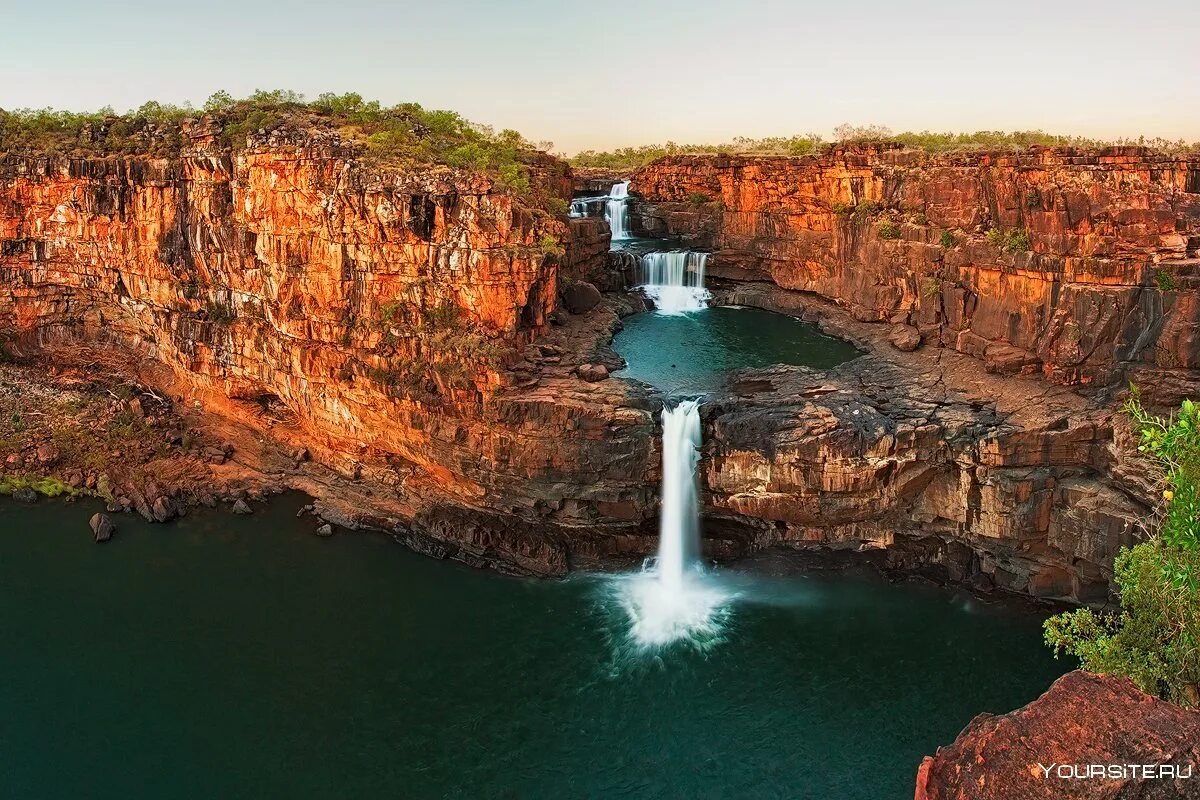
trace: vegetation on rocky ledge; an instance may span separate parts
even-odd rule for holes
[[[232,150],[243,149],[251,135],[279,130],[323,130],[336,133],[347,144],[358,147],[364,158],[381,163],[439,164],[486,173],[510,190],[524,195],[531,190],[529,162],[538,149],[549,149],[548,142],[536,146],[511,129],[498,132],[469,121],[452,111],[426,109],[414,102],[388,106],[354,93],[320,95],[312,102],[290,90],[260,91],[238,100],[222,90],[212,95],[201,109],[149,101],[136,109],[117,114],[110,106],[91,113],[49,109],[0,110],[0,152],[93,156],[146,154],[157,157],[179,156],[185,146],[186,123],[206,117],[219,126],[221,140]]]
[[[786,137],[749,138],[741,136],[725,144],[682,144],[670,141],[665,144],[621,148],[611,151],[585,150],[568,160],[575,166],[615,169],[636,169],[664,156],[720,153],[754,155],[801,156],[841,144],[894,144],[931,153],[962,151],[1020,151],[1032,146],[1095,148],[1118,146],[1142,146],[1165,152],[1200,152],[1200,144],[1154,138],[1102,140],[1084,137],[1050,134],[1039,130],[1007,132],[1003,131],[981,131],[966,133],[923,131],[894,133],[887,127],[875,125],[865,126],[842,125],[835,129],[833,140],[827,140],[815,133]]]
[[[1129,676],[1144,690],[1187,707],[1200,707],[1200,408],[1186,400],[1177,415],[1165,419],[1145,411],[1135,390],[1124,408],[1134,422],[1140,437],[1139,450],[1161,469],[1162,504],[1153,522],[1155,530],[1147,541],[1121,551],[1115,562],[1115,580],[1120,592],[1120,614],[1101,614],[1086,608],[1061,614],[1046,621],[1046,641],[1059,654],[1073,654],[1091,671]]]

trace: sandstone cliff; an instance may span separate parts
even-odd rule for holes
[[[243,416],[249,403],[282,407],[314,456],[353,478],[383,487],[407,523],[435,538],[470,538],[445,521],[446,506],[489,519],[492,530],[525,530],[529,524],[638,526],[641,515],[607,516],[597,508],[645,507],[653,493],[645,478],[655,428],[650,411],[625,408],[622,388],[573,396],[575,381],[534,392],[539,353],[526,360],[528,342],[548,332],[556,303],[559,256],[545,241],[570,241],[566,269],[587,273],[608,244],[605,229],[572,238],[563,221],[532,208],[482,174],[433,166],[387,168],[364,165],[335,137],[279,132],[252,138],[247,149],[233,154],[205,123],[184,127],[189,138],[179,158],[118,157],[73,159],[10,155],[0,158],[0,321],[10,353],[34,354],[38,346],[84,341],[109,343],[171,366],[173,390],[219,413]],[[567,548],[556,540],[534,546],[499,537],[478,547],[522,561],[528,548],[541,549],[530,569],[565,570]],[[532,172],[542,189],[561,197],[569,191],[561,164]]]
[[[1088,152],[1037,148],[1021,153],[971,153],[936,156],[887,146],[836,148],[811,157],[683,156],[662,159],[635,173],[630,191],[643,201],[632,216],[645,232],[683,236],[684,242],[716,251],[707,264],[710,276],[760,282],[833,300],[860,320],[914,327],[923,340],[983,359],[992,371],[1041,374],[1061,383],[1110,383],[1128,377],[1159,390],[1164,404],[1196,389],[1193,370],[1200,366],[1197,291],[1200,287],[1200,155],[1179,158],[1130,147]]]
[[[1100,800],[1120,798],[1147,800],[1181,800],[1200,797],[1200,713],[1186,710],[1140,692],[1129,679],[1072,672],[1059,679],[1042,697],[1019,710],[998,717],[984,713],[971,722],[951,745],[940,749],[935,756],[925,758],[918,771],[914,800]],[[1122,770],[1114,775],[1086,777],[1091,765]],[[1143,764],[1155,767],[1153,777],[1144,777]],[[1167,775],[1157,768],[1167,766]]]

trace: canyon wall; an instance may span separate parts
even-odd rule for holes
[[[973,153],[936,156],[892,147],[845,147],[808,157],[682,156],[658,160],[633,175],[634,225],[650,234],[681,236],[685,244],[713,250],[708,275],[739,281],[759,281],[834,301],[860,320],[905,327],[925,341],[982,359],[992,371],[1041,374],[1060,384],[1111,383],[1130,377],[1158,392],[1165,404],[1195,390],[1194,370],[1200,366],[1200,259],[1200,155],[1179,158],[1133,147],[1083,152],[1036,147],[1021,153]]]
[[[1084,152],[1033,149],[1020,154],[930,154],[887,147],[837,148],[810,157],[682,156],[658,160],[631,176],[634,228],[644,234],[679,237],[685,246],[712,250],[707,269],[718,302],[764,307],[806,317],[863,346],[863,358],[827,373],[748,375],[706,409],[704,481],[711,516],[758,526],[758,540],[805,547],[882,549],[889,564],[911,568],[934,567],[955,580],[1038,595],[1100,602],[1108,595],[1112,559],[1119,547],[1136,541],[1153,500],[1150,466],[1136,461],[1127,424],[1116,411],[1125,380],[1136,380],[1148,402],[1171,406],[1200,387],[1200,161],[1130,149]]]
[[[557,303],[558,269],[590,273],[608,244],[606,228],[573,237],[563,221],[531,208],[481,175],[440,167],[382,168],[361,164],[336,138],[314,134],[259,136],[237,155],[221,145],[215,131],[197,123],[182,158],[65,159],[8,155],[0,160],[0,322],[9,352],[33,354],[39,345],[77,341],[106,341],[170,366],[181,394],[221,413],[251,402],[281,407],[316,455],[349,477],[381,484],[406,521],[440,539],[473,536],[537,570],[565,570],[565,543],[531,541],[530,525],[624,529],[641,523],[637,513],[611,517],[597,509],[647,506],[654,490],[644,479],[655,436],[651,411],[629,407],[622,386],[573,397],[574,380],[535,377],[542,355],[526,345],[549,332]],[[560,161],[532,170],[543,191],[569,197],[569,177]],[[491,519],[476,529],[447,523],[448,508]],[[546,237],[569,244],[566,253],[545,247]],[[489,538],[488,528],[513,534]]]

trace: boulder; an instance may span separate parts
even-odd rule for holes
[[[333,529],[332,525],[326,523],[319,526],[316,530],[316,535],[323,537],[328,537],[333,535]]]
[[[910,352],[915,350],[921,345],[921,337],[920,333],[916,327],[905,324],[903,325],[897,325],[892,328],[889,338],[892,345],[903,352]]]
[[[232,509],[233,513],[241,515],[253,514],[253,510],[243,499],[239,499],[234,502]]]
[[[175,518],[178,514],[178,509],[172,498],[165,496],[160,496],[156,498],[151,506],[151,514],[155,522],[163,523]]]
[[[108,514],[98,512],[92,515],[89,521],[89,524],[96,542],[100,543],[108,541],[112,536],[115,531],[115,526]]]
[[[918,770],[915,800],[1093,800],[1124,798],[1179,800],[1200,798],[1200,755],[1200,712],[1187,710],[1141,692],[1130,679],[1076,671],[1059,678],[1042,697],[1016,711],[1000,716],[980,714],[966,727],[953,744],[924,759]],[[1193,777],[1134,774],[1129,765],[1179,766]],[[1095,765],[1116,765],[1124,772],[1112,778],[1087,777],[1087,770]]]
[[[49,466],[58,461],[60,457],[60,453],[57,447],[50,443],[43,443],[36,448],[36,457],[38,464],[44,467]]]
[[[28,503],[35,503],[38,499],[38,495],[36,491],[28,487],[22,487],[17,489],[12,493],[12,497],[19,502]]]
[[[562,294],[563,304],[571,314],[583,314],[589,312],[599,304],[602,298],[598,289],[591,283],[584,281],[576,281],[563,289]]]
[[[602,364],[588,364],[580,365],[577,369],[577,374],[583,380],[589,382],[596,382],[604,380],[609,377],[608,369]]]

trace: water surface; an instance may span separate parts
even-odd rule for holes
[[[893,585],[865,576],[837,575],[727,581],[737,598],[719,640],[704,649],[679,648],[650,655],[627,647],[625,614],[612,603],[612,577],[581,577],[559,583],[510,579],[415,555],[381,535],[358,534],[316,538],[311,520],[293,516],[302,499],[285,497],[250,518],[213,513],[155,527],[121,515],[116,539],[99,547],[90,541],[87,504],[0,505],[0,796],[7,798],[632,798],[907,798],[921,757],[948,742],[979,711],[1005,712],[1035,698],[1065,668],[1041,646],[1038,614],[981,605],[965,595],[921,585]]]
[[[725,373],[732,369],[783,364],[827,369],[859,356],[859,351],[850,343],[824,334],[813,325],[786,315],[746,307],[712,307],[691,314],[671,315],[648,312],[625,318],[623,328],[614,338],[613,347],[628,362],[628,368],[616,372],[618,376],[639,379],[669,393],[701,393],[720,388]]]

